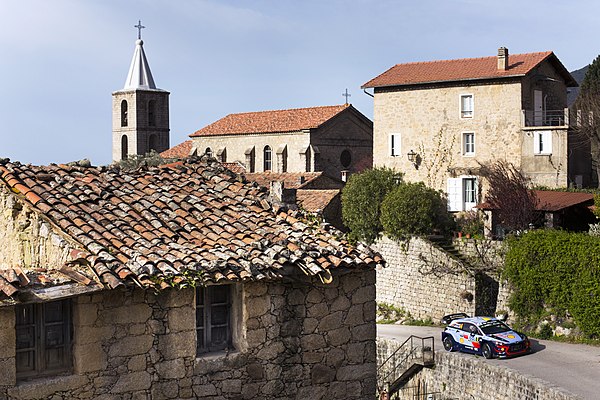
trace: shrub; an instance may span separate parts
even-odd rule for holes
[[[375,168],[352,176],[342,191],[342,215],[343,223],[350,229],[349,236],[350,240],[362,240],[367,243],[371,243],[375,241],[383,228],[380,221],[380,209],[382,201],[387,194],[401,183],[402,174],[387,168]]]
[[[427,235],[435,232],[444,233],[451,229],[453,221],[448,212],[445,199],[441,193],[425,186],[422,182],[417,183],[406,183],[397,187],[386,196],[381,206],[381,221],[385,232],[392,238],[403,240],[412,235]]]
[[[581,233],[572,233],[555,230],[533,230],[519,237],[509,238],[504,275],[515,288],[510,300],[510,306],[521,319],[532,322],[537,322],[549,313],[559,316],[569,313],[583,333],[591,337],[600,335],[600,238]]]

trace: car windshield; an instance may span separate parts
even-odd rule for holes
[[[491,321],[487,323],[480,325],[480,328],[485,335],[489,335],[510,331],[512,329],[502,322],[497,320],[495,321]]]

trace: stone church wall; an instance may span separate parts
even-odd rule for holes
[[[194,289],[167,290],[157,294],[139,289],[107,291],[73,298],[73,369],[69,374],[17,382],[15,371],[15,315],[13,307],[0,308],[0,398],[17,399],[151,399],[255,399],[351,399],[374,398],[376,389],[375,306],[375,271],[355,271],[341,276],[334,275],[333,283],[327,285],[316,282],[293,283],[261,282],[238,284],[235,292],[240,312],[233,312],[234,338],[237,348],[233,351],[196,356],[195,308]]]

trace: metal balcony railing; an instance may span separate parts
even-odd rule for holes
[[[569,126],[569,108],[558,110],[546,110],[542,111],[526,110],[522,110],[522,125],[525,127],[534,127],[557,126]]]

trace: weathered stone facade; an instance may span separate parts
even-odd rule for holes
[[[413,399],[416,393],[422,395],[432,394],[437,399],[467,399],[474,398],[484,400],[494,400],[499,398],[510,399],[535,400],[574,400],[580,398],[553,386],[547,382],[526,375],[518,371],[489,364],[485,359],[446,353],[438,350],[435,355],[435,368],[425,368],[412,377],[399,394],[399,399]],[[377,339],[378,366],[384,361],[400,346],[400,342],[387,339]]]
[[[233,342],[236,349],[229,352],[196,356],[196,345],[194,288],[167,290],[158,294],[140,289],[107,291],[74,297],[73,302],[73,366],[71,374],[17,382],[15,372],[15,316],[13,307],[0,308],[0,397],[12,399],[85,399],[142,399],[194,398],[217,399],[327,399],[372,398],[375,394],[375,272],[371,270],[336,276],[330,285],[313,282],[298,283],[262,282],[239,284],[235,291],[233,319],[235,325]]]

